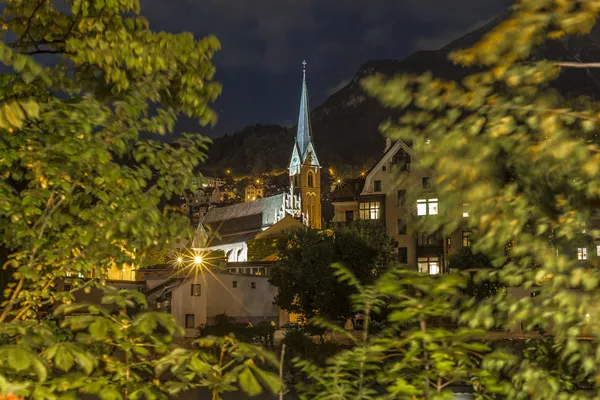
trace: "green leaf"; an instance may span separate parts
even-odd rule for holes
[[[252,372],[251,368],[243,368],[240,372],[238,377],[241,388],[250,396],[252,397],[262,393],[262,388],[259,382],[256,378]]]

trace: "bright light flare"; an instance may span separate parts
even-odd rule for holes
[[[194,264],[198,265],[202,264],[203,260],[202,256],[198,255],[197,254],[194,258]]]
[[[180,264],[183,262],[183,258],[180,256],[181,257],[177,257],[177,263]]]

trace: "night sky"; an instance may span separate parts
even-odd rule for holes
[[[193,120],[183,124],[178,128],[214,136],[231,133],[254,123],[292,125],[296,124],[302,73],[302,59],[307,60],[307,80],[311,104],[313,108],[325,100],[327,96],[350,80],[365,61],[376,59],[402,59],[418,50],[433,50],[477,28],[496,16],[510,5],[509,0],[141,0],[142,14],[150,20],[152,29],[173,32],[192,31],[198,38],[213,33],[221,40],[222,49],[215,58],[216,78],[223,86],[223,93],[213,108],[219,113],[219,121],[215,128],[202,128]]]

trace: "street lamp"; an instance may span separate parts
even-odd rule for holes
[[[198,265],[202,264],[203,258],[202,260],[202,256],[198,255],[197,254],[194,258],[194,264]]]

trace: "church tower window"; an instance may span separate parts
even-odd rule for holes
[[[314,187],[314,173],[311,171],[309,171],[307,175],[307,181],[308,187]]]

